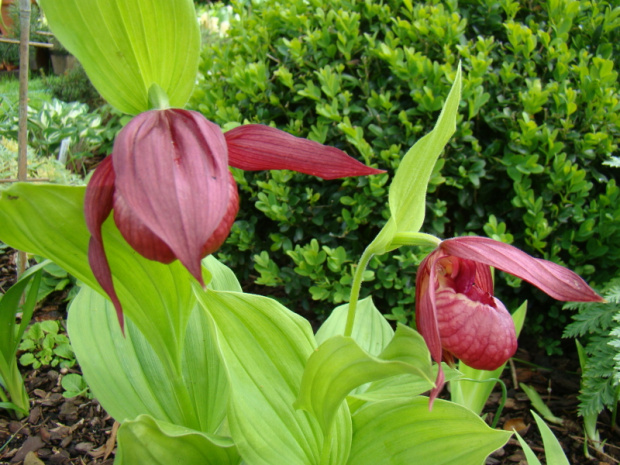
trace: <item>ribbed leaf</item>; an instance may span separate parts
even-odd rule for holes
[[[312,413],[319,421],[324,432],[329,431],[333,419],[348,394],[355,388],[366,383],[393,376],[408,373],[426,380],[428,390],[432,387],[432,368],[430,355],[421,336],[409,327],[400,324],[392,341],[379,357],[372,356],[360,348],[351,337],[335,336],[324,342],[310,357],[302,379],[301,390],[296,405]]]
[[[148,93],[152,85],[157,83],[167,94],[171,106],[182,108],[192,92],[197,72],[200,43],[199,29],[192,0],[128,0],[120,1],[98,0],[41,0],[40,4],[46,16],[51,30],[64,46],[78,58],[97,90],[109,103],[125,113],[135,114],[149,109]]]
[[[179,464],[186,465],[235,465],[240,463],[240,457],[231,439],[198,432],[178,425],[156,420],[149,416],[143,415],[134,420],[123,423],[118,432],[118,450],[114,465],[134,465],[138,464],[161,465]]]
[[[271,465],[278,463],[295,464],[320,463],[339,465],[347,461],[351,431],[349,413],[344,403],[340,410],[331,434],[325,438],[317,421],[307,412],[296,410],[293,405],[298,392],[305,364],[316,346],[310,325],[306,320],[284,308],[272,299],[255,295],[227,292],[204,291],[196,285],[195,290],[199,302],[217,327],[217,343],[229,376],[230,396],[228,419],[232,436],[245,462],[252,465],[258,464]]]
[[[393,330],[385,318],[374,305],[371,296],[359,301],[356,310],[356,315],[351,337],[362,349],[372,355],[378,356],[392,339],[394,334]],[[327,319],[321,326],[315,336],[318,344],[320,345],[332,336],[343,335],[346,324],[347,314],[350,305],[346,304],[335,308]]]
[[[178,262],[167,265],[145,259],[135,253],[122,237],[110,218],[103,226],[103,237],[113,275],[116,289],[126,315],[148,338],[150,343],[164,363],[170,366],[170,370],[179,370],[185,331],[190,314],[195,303],[190,284],[191,278],[186,269]],[[89,235],[84,221],[83,202],[85,188],[53,185],[17,184],[0,192],[0,240],[15,248],[40,255],[50,259],[89,286],[101,292],[88,264],[87,254]]]
[[[368,404],[356,412],[353,416],[354,437],[348,465],[403,465],[407,464],[442,465],[481,465],[488,455],[505,444],[512,433],[492,429],[471,411],[461,406],[438,399],[430,412],[428,406],[428,397],[419,397],[414,399],[398,399]]]
[[[182,361],[182,377],[168,372],[144,337],[137,329],[131,320],[127,319],[126,334],[121,333],[112,304],[106,299],[85,285],[72,303],[69,312],[68,328],[74,350],[87,382],[98,400],[113,417],[121,422],[146,413],[156,419],[210,433],[215,432],[224,420],[228,391],[226,379],[210,336],[208,322],[202,312],[195,310],[189,320]]]
[[[458,107],[461,95],[461,69],[459,64],[452,88],[449,94],[439,117],[433,130],[418,141],[407,153],[401,162],[395,175],[389,190],[389,203],[391,215],[396,225],[396,232],[418,232],[424,220],[426,206],[425,202],[427,187],[432,171],[439,156],[455,130]]]

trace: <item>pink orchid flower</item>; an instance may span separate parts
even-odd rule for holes
[[[513,320],[504,306],[493,294],[493,282],[490,267],[494,267],[527,281],[557,300],[583,302],[603,300],[581,277],[566,268],[549,261],[535,258],[510,245],[484,237],[466,236],[442,241],[438,248],[426,257],[420,265],[416,281],[416,323],[429,348],[432,358],[440,365],[435,386],[430,395],[430,406],[442,389],[445,381],[441,360],[453,365],[455,356],[473,369],[494,370],[500,367],[517,351],[517,340]]]
[[[268,126],[253,124],[238,127],[223,134],[219,127],[196,112],[180,109],[149,110],[136,116],[121,130],[115,141],[112,154],[97,167],[87,187],[85,198],[85,218],[91,237],[89,245],[89,260],[94,276],[113,302],[120,322],[123,327],[122,307],[114,289],[111,271],[105,252],[101,227],[112,211],[115,223],[126,241],[142,256],[166,264],[178,259],[202,285],[201,259],[217,250],[228,236],[238,210],[237,186],[227,166],[248,170],[289,169],[327,179],[383,173],[359,162],[340,150],[310,140],[302,139]]]

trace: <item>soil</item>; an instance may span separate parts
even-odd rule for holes
[[[0,409],[0,464],[23,465],[59,464],[112,465],[116,450],[116,433],[118,425],[95,400],[83,397],[63,398],[59,379],[69,371],[45,367],[36,370],[23,366],[22,374],[31,400],[31,411],[29,417],[19,420],[13,418],[7,410]],[[562,425],[549,424],[562,446],[571,464],[598,465],[611,465],[620,463],[620,428],[611,425],[611,417],[605,412],[599,416],[599,430],[606,443],[602,454],[589,448],[590,458],[584,455],[584,436],[580,419],[577,414],[579,381],[577,357],[567,354],[561,357],[547,357],[534,340],[520,340],[521,347],[502,377],[508,389],[508,397],[497,426],[506,429],[516,428],[544,464],[544,451],[540,435],[530,411],[532,407],[528,398],[518,386],[522,382],[536,389],[555,416],[562,419]],[[486,465],[526,465],[525,455],[514,437],[506,446],[493,454],[486,461]],[[49,319],[64,320],[66,313],[63,294],[55,293],[35,310],[34,319],[38,321]],[[15,275],[15,252],[9,249],[0,250],[0,292],[4,292],[13,282]],[[491,396],[485,408],[486,421],[491,424],[498,407],[501,392],[498,388]],[[70,371],[79,373],[79,367],[73,367]]]

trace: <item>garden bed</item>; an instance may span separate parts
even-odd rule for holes
[[[69,464],[100,465],[113,463],[117,425],[96,400],[80,396],[69,399],[63,398],[60,378],[69,371],[42,367],[38,370],[23,368],[22,372],[31,401],[31,414],[26,418],[18,421],[11,417],[6,410],[0,410],[0,448],[0,464]],[[600,454],[589,460],[583,456],[584,437],[580,420],[577,415],[579,383],[577,356],[548,357],[533,340],[522,340],[514,364],[510,364],[503,374],[503,379],[508,389],[508,397],[498,426],[515,425],[539,457],[544,458],[542,441],[530,412],[531,404],[523,391],[514,389],[515,382],[528,384],[536,389],[552,412],[563,420],[563,426],[550,425],[571,463],[601,465],[618,463],[620,459],[620,430],[609,430],[610,418],[605,412],[601,416],[599,426],[603,438],[607,440],[606,455]],[[56,293],[52,295],[35,310],[34,321],[53,319],[64,321],[66,314],[64,295]],[[526,464],[525,457],[517,441],[513,437],[506,446],[487,459],[488,465],[511,464]],[[12,249],[0,250],[0,287],[5,290],[11,285],[15,275],[15,254]],[[486,404],[487,422],[492,421],[500,399],[499,387]],[[79,366],[68,370],[79,373]],[[28,452],[35,452],[26,459]]]

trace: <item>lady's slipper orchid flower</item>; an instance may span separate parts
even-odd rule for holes
[[[432,358],[440,365],[435,387],[431,392],[431,405],[444,385],[444,374],[441,368],[441,360],[453,365],[455,356],[474,369],[495,370],[504,364],[517,350],[517,342],[514,325],[510,314],[499,300],[493,296],[493,284],[490,267],[494,267],[527,281],[557,300],[583,302],[604,300],[582,280],[582,278],[566,268],[549,261],[537,259],[510,245],[484,237],[467,236],[445,240],[423,260],[418,271],[416,282],[416,323],[429,348]]]
[[[217,250],[228,236],[238,210],[238,197],[236,185],[227,166],[250,170],[289,169],[327,179],[382,173],[359,162],[338,149],[296,137],[274,128],[255,124],[240,126],[224,134],[219,127],[196,112],[178,109],[148,110],[136,116],[120,131],[115,141],[112,154],[97,167],[87,187],[85,199],[85,218],[91,237],[89,248],[89,261],[95,277],[114,304],[122,327],[122,309],[113,285],[111,272],[105,253],[101,229],[104,222],[113,210],[115,223],[126,241],[143,257],[165,263],[178,259],[202,285],[201,259]]]

